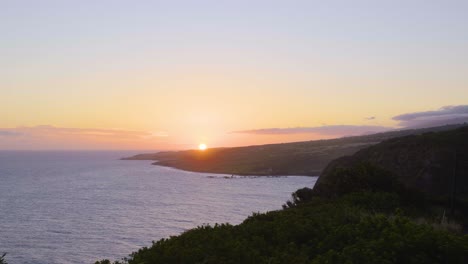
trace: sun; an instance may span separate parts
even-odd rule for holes
[[[203,143],[200,143],[198,147],[199,149],[199,150],[203,151],[207,149],[207,145]]]

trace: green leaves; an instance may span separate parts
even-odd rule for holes
[[[285,210],[253,215],[237,226],[226,224],[211,226],[201,226],[177,236],[155,242],[151,247],[142,249],[132,254],[128,260],[128,264],[177,263],[203,263],[207,264],[224,263],[278,263],[450,263],[464,263],[468,258],[468,237],[455,234],[442,230],[438,230],[427,224],[419,224],[400,213],[398,196],[390,193],[366,192],[364,193],[352,193],[337,199],[312,198],[307,202]]]
[[[4,253],[0,258],[0,264],[7,264],[6,260],[5,259],[6,253]]]

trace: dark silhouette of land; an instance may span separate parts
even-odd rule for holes
[[[468,201],[468,125],[457,129],[434,133],[426,133],[419,135],[412,135],[390,139],[373,146],[363,149],[351,156],[342,157],[332,161],[323,172],[316,184],[315,189],[322,189],[321,191],[328,194],[333,194],[332,190],[326,188],[327,183],[336,169],[352,167],[361,163],[369,163],[379,167],[395,175],[398,181],[408,188],[436,196],[451,197],[454,193]]]
[[[315,195],[331,197],[337,195],[350,188],[365,189],[381,180],[382,175],[389,174],[393,176],[393,181],[381,181],[388,187],[395,185],[391,182],[396,182],[413,195],[417,194],[426,197],[426,202],[444,209],[447,216],[459,218],[467,228],[468,226],[468,126],[453,130],[401,137],[390,139],[373,146],[361,150],[351,156],[342,157],[332,161],[321,174],[314,188]],[[363,164],[377,167],[382,170],[369,176]],[[356,173],[362,175],[368,175],[360,179],[348,177]]]
[[[331,162],[320,176],[314,188],[302,188],[292,194],[292,200],[286,202],[282,210],[252,215],[239,225],[219,224],[212,226],[205,225],[187,231],[178,236],[162,239],[133,253],[126,260],[113,262],[114,264],[169,263],[345,263],[467,263],[468,257],[468,173],[468,126],[448,130],[436,128],[439,132],[428,132],[388,139],[380,143],[361,150],[351,156],[339,158]],[[111,264],[110,260],[101,260],[95,264]]]
[[[277,144],[227,148],[211,148],[204,151],[195,150],[175,151],[170,151],[148,154],[142,154],[123,159],[130,160],[154,160],[154,165],[167,166],[188,171],[244,175],[293,175],[318,176],[330,161],[340,157],[353,154],[360,150],[388,139],[403,136],[449,130],[467,125],[465,124],[456,124],[429,128],[394,131],[361,136],[356,136],[333,139]]]

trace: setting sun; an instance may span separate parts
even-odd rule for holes
[[[207,149],[207,145],[203,143],[200,143],[198,147],[200,151],[201,149],[202,151]]]

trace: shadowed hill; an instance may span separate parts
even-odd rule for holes
[[[419,134],[432,131],[442,131],[457,128],[465,125],[449,125],[438,127],[409,130],[394,131],[362,136],[348,137],[336,139],[289,143],[227,148],[212,148],[204,151],[194,150],[163,152],[151,154],[142,154],[124,159],[133,160],[155,160],[155,165],[167,166],[190,171],[244,175],[303,175],[318,176],[329,162],[339,157],[352,154],[364,148],[390,138]]]
[[[316,190],[325,193],[331,193],[325,187],[332,178],[332,174],[337,170],[344,168],[350,168],[358,164],[367,163],[377,166],[395,175],[399,181],[408,188],[424,192],[436,196],[446,197],[450,196],[454,193],[463,198],[468,198],[468,127],[463,127],[453,130],[433,133],[428,133],[397,138],[387,140],[381,143],[361,150],[351,156],[342,157],[331,162],[324,171],[316,183]]]

